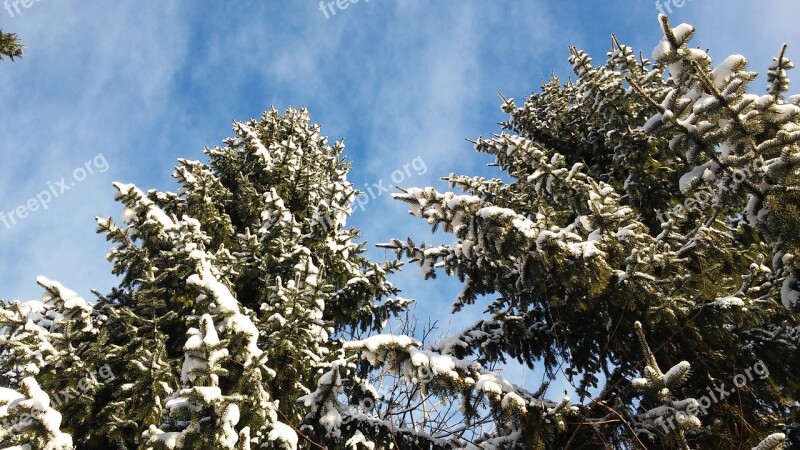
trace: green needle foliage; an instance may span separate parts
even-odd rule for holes
[[[16,57],[21,57],[23,54],[23,44],[18,40],[18,36],[13,33],[4,33],[0,28],[0,60],[2,60],[4,56],[12,60]]]
[[[27,420],[0,436],[0,444],[53,448],[103,449],[116,448],[184,448],[189,449],[304,448],[326,438],[311,426],[302,432],[313,405],[298,400],[317,388],[319,378],[339,356],[341,338],[381,328],[391,315],[404,309],[409,301],[392,297],[397,291],[385,278],[397,264],[377,264],[363,258],[364,244],[355,242],[360,232],[345,225],[357,192],[347,180],[349,165],[342,157],[343,142],[329,143],[304,110],[289,109],[284,115],[270,109],[260,120],[234,124],[235,137],[226,140],[224,147],[206,148],[209,163],[181,159],[173,174],[179,185],[177,192],[143,191],[133,185],[116,183],[117,200],[123,204],[122,223],[98,217],[99,231],[115,244],[107,256],[123,282],[92,305],[57,283],[41,278],[46,294],[42,302],[0,302],[0,382],[7,395],[0,397],[0,419],[16,421],[33,408],[34,417],[57,414],[65,420]],[[37,384],[45,394],[25,410],[25,387]],[[47,401],[58,411],[45,409]],[[104,371],[114,376],[96,377]]]
[[[457,313],[464,305],[488,302],[484,318],[437,348],[442,352],[491,364],[512,358],[533,368],[541,363],[552,380],[562,372],[575,387],[582,400],[557,436],[543,432],[535,414],[517,416],[505,448],[736,448],[755,446],[768,436],[760,449],[797,439],[800,345],[800,215],[800,96],[788,95],[790,63],[783,48],[768,69],[766,94],[751,94],[757,74],[747,70],[747,59],[736,54],[715,65],[707,52],[689,46],[695,29],[686,23],[673,28],[661,15],[663,37],[649,61],[612,37],[612,48],[601,66],[582,50],[570,49],[576,79],[565,84],[553,76],[520,105],[508,98],[501,107],[508,115],[501,134],[474,142],[476,150],[491,155],[510,181],[452,174],[443,179],[464,194],[412,187],[394,196],[410,205],[411,214],[456,237],[452,245],[430,246],[395,240],[383,246],[420,265],[429,278],[441,270],[465,283],[452,309]]]

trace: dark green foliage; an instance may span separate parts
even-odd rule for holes
[[[0,60],[2,60],[4,56],[12,60],[16,57],[22,57],[24,45],[18,40],[18,36],[14,33],[4,33],[0,28]]]
[[[397,264],[376,264],[363,257],[364,244],[354,242],[360,232],[345,225],[357,193],[345,177],[350,166],[342,159],[343,143],[330,146],[304,110],[289,109],[284,116],[271,109],[260,120],[234,124],[235,137],[226,141],[226,146],[206,150],[210,163],[181,160],[173,175],[180,184],[179,192],[140,191],[136,186],[116,183],[117,199],[124,205],[122,227],[110,219],[98,219],[98,230],[116,245],[107,255],[122,283],[92,306],[54,282],[39,280],[48,293],[44,305],[29,307],[18,303],[0,304],[0,326],[4,326],[0,349],[3,385],[14,389],[34,377],[50,395],[73,387],[103,364],[113,375],[57,406],[67,418],[60,429],[70,435],[78,448],[283,448],[297,438],[303,445],[326,437],[309,432],[302,437],[297,431],[308,415],[308,407],[297,400],[317,386],[318,378],[338,354],[339,337],[380,329],[388,318],[405,307],[407,300],[391,298],[397,291],[385,278]]]
[[[410,204],[412,214],[456,236],[455,244],[433,247],[395,240],[384,246],[420,264],[427,276],[434,276],[436,266],[466,283],[454,306],[455,311],[485,295],[494,298],[485,311],[490,317],[461,332],[459,345],[441,349],[458,356],[471,355],[488,364],[512,357],[531,367],[543,361],[549,379],[562,369],[584,401],[560,442],[545,445],[552,448],[639,448],[739,448],[753,445],[797,420],[800,383],[790,362],[800,360],[800,302],[797,298],[798,201],[800,154],[800,96],[787,98],[789,62],[782,51],[769,68],[769,94],[761,96],[746,93],[756,74],[746,71],[745,59],[734,55],[715,68],[706,52],[687,47],[694,30],[688,24],[672,28],[662,16],[664,38],[654,52],[655,64],[638,56],[614,37],[606,64],[596,67],[587,53],[571,48],[571,60],[577,79],[564,85],[554,76],[519,106],[510,98],[502,106],[509,115],[502,134],[475,142],[476,151],[492,154],[511,182],[452,174],[444,179],[467,195],[413,188],[394,196]],[[667,394],[648,395],[629,382],[647,369],[659,380],[657,360],[678,371],[692,368]],[[685,413],[691,403],[756,366],[770,375],[751,377],[743,388],[700,412]],[[643,323],[653,358],[643,364],[636,342],[635,322]],[[664,428],[657,419],[673,417],[678,411],[687,423]],[[535,428],[534,414],[518,418],[520,431]]]

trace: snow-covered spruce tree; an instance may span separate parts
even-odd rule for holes
[[[177,192],[143,191],[130,184],[115,184],[118,199],[124,206],[121,225],[109,219],[98,219],[99,228],[115,245],[108,255],[122,283],[92,305],[54,281],[39,279],[46,292],[42,302],[0,302],[0,365],[5,399],[34,398],[34,405],[44,405],[24,389],[35,385],[59,401],[49,406],[65,418],[59,429],[56,420],[30,424],[23,437],[11,431],[0,436],[0,446],[16,444],[25,436],[46,436],[54,430],[66,434],[79,449],[138,448],[272,449],[311,448],[324,441],[330,448],[343,448],[346,441],[359,442],[376,427],[359,432],[357,419],[346,429],[320,415],[318,405],[304,397],[318,390],[343,357],[358,360],[355,351],[346,351],[340,339],[381,328],[390,315],[405,308],[408,301],[393,297],[397,290],[385,279],[397,263],[377,264],[363,258],[364,244],[356,242],[358,231],[345,223],[357,192],[345,178],[350,165],[342,158],[343,142],[329,145],[304,110],[289,109],[284,115],[270,109],[260,120],[234,124],[235,135],[222,147],[206,149],[209,164],[181,159],[173,175],[181,186]],[[354,412],[363,393],[350,381],[358,372],[365,378],[369,369],[353,363],[343,373],[348,376],[335,399],[319,396],[320,403],[335,401]],[[0,406],[0,420],[18,421],[23,409]],[[114,376],[99,377],[101,369]]]
[[[452,245],[429,246],[398,240],[382,245],[419,264],[428,278],[442,270],[466,283],[453,308],[485,301],[487,317],[434,347],[446,355],[473,357],[485,364],[513,358],[532,367],[541,362],[550,379],[562,370],[583,398],[556,438],[542,438],[538,408],[517,415],[493,437],[508,436],[503,448],[685,448],[777,447],[785,441],[799,445],[797,431],[800,384],[795,361],[800,360],[800,140],[800,96],[788,97],[790,63],[783,49],[767,70],[767,94],[747,93],[756,78],[743,56],[731,56],[715,67],[708,53],[688,46],[695,29],[685,24],[672,28],[664,15],[660,17],[664,36],[649,62],[613,37],[606,64],[596,67],[585,52],[572,48],[571,60],[577,79],[564,85],[554,76],[519,106],[510,98],[502,105],[509,118],[501,134],[475,142],[476,150],[492,155],[511,181],[453,174],[443,179],[464,191],[463,195],[426,188],[407,189],[394,197],[408,203],[412,214],[457,237]],[[636,349],[637,334],[645,349]],[[662,374],[659,362],[672,369]]]
[[[95,324],[98,318],[88,303],[74,292],[40,276],[37,281],[45,290],[42,302],[33,301],[24,303],[0,301],[0,386],[8,392],[20,392],[21,398],[27,398],[33,403],[26,408],[14,408],[12,403],[4,410],[0,407],[0,422],[6,433],[0,439],[0,444],[17,445],[29,444],[36,448],[72,448],[65,443],[71,442],[68,431],[60,432],[59,425],[62,417],[90,417],[98,385],[97,373],[101,369],[93,364],[103,358],[104,350],[93,344],[98,332]],[[62,423],[62,427],[70,432],[91,425],[87,422]],[[45,447],[44,441],[27,438],[31,436],[50,439],[56,447]],[[42,414],[46,420],[31,420],[31,416]],[[26,405],[28,401],[20,401],[18,405]],[[8,428],[7,424],[16,424]]]

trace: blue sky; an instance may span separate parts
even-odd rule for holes
[[[202,147],[217,145],[231,134],[231,121],[258,117],[268,107],[308,106],[314,119],[332,139],[344,138],[353,167],[350,178],[358,187],[389,180],[391,173],[421,155],[427,170],[403,180],[403,186],[443,186],[437,179],[452,172],[480,175],[497,175],[465,140],[499,131],[499,93],[520,99],[538,88],[539,80],[552,72],[568,77],[567,48],[570,44],[589,50],[599,62],[609,47],[611,33],[648,55],[661,37],[654,1],[479,1],[363,0],[326,18],[316,1],[158,2],[154,1],[34,0],[29,8],[0,10],[0,28],[18,33],[27,46],[24,59],[0,63],[0,211],[9,213],[65,178],[70,189],[8,228],[0,221],[0,298],[26,300],[42,295],[35,281],[37,274],[55,279],[90,299],[89,289],[108,291],[115,283],[105,256],[110,244],[95,232],[94,216],[119,216],[120,209],[113,199],[112,181],[132,182],[141,188],[176,189],[170,174],[177,158],[203,159]],[[790,44],[789,56],[800,62],[800,3],[790,0],[741,1],[689,0],[680,8],[671,5],[673,23],[690,22],[699,28],[695,44],[709,49],[716,62],[735,52],[749,57],[752,69],[762,72],[783,41]],[[425,223],[408,215],[403,205],[384,194],[356,212],[352,220],[371,244],[412,235],[416,242],[433,240]],[[460,286],[445,277],[423,283],[416,267],[410,267],[395,280],[405,296],[418,299],[421,315],[448,320],[447,311]],[[95,169],[73,187],[75,169]],[[374,259],[384,258],[384,251],[370,250]],[[481,311],[473,309],[465,314],[473,318]]]

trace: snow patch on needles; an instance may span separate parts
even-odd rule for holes
[[[298,435],[291,427],[281,422],[275,422],[272,429],[268,435],[267,440],[271,442],[278,442],[284,445],[289,450],[296,450],[298,442]]]
[[[62,415],[50,406],[50,398],[40,387],[36,380],[32,377],[27,377],[21,382],[20,392],[5,388],[0,388],[0,419],[6,419],[16,417],[20,418],[15,425],[9,428],[3,427],[0,431],[0,441],[11,435],[25,435],[28,430],[33,431],[35,423],[41,425],[47,433],[47,440],[41,448],[45,450],[69,450],[73,449],[72,438],[69,434],[61,432]],[[28,443],[19,448],[31,448]]]
[[[266,166],[270,167],[272,164],[270,153],[264,145],[258,136],[248,124],[241,122],[234,122],[234,130],[242,137],[234,141],[234,146],[241,145],[243,141],[250,145],[255,149],[255,153],[258,157],[262,158]]]
[[[176,228],[175,222],[161,209],[155,205],[153,201],[146,197],[143,191],[142,191],[133,184],[128,184],[116,182],[113,185],[119,193],[115,195],[115,200],[122,200],[130,198],[140,205],[145,208],[145,217],[151,222],[160,224],[166,230],[170,230]],[[125,215],[124,219],[131,220],[133,215],[129,208]]]
[[[787,310],[796,311],[800,306],[800,286],[798,286],[798,280],[793,276],[787,276],[783,283],[781,290],[781,300],[783,305]]]
[[[263,352],[258,347],[259,330],[248,316],[241,313],[239,303],[233,296],[228,288],[213,274],[210,256],[204,252],[192,252],[191,256],[196,259],[200,266],[198,272],[188,277],[186,285],[199,287],[211,296],[215,303],[217,311],[223,315],[222,327],[227,330],[246,335],[248,357],[244,365],[248,365],[254,360],[261,356]]]

